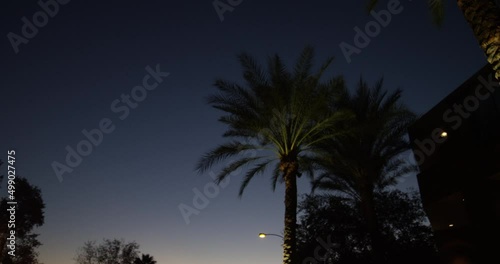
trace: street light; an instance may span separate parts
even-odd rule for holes
[[[284,239],[284,237],[280,235],[275,234],[263,233],[259,233],[259,237],[261,238],[265,238],[267,236],[276,236],[281,238]]]

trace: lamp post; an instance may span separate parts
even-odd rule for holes
[[[283,248],[284,242],[284,237],[280,235],[276,234],[268,233],[259,233],[259,237],[262,238],[266,238],[268,236],[274,236],[278,237],[282,239],[282,243],[281,245]]]
[[[284,237],[280,235],[267,233],[259,233],[259,237],[261,238],[265,238],[267,236],[276,236],[282,238],[280,239],[284,239]]]

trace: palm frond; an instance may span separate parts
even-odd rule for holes
[[[394,159],[387,164],[384,169],[384,173],[385,177],[381,178],[376,184],[379,189],[382,190],[388,186],[392,186],[398,183],[398,179],[404,176],[414,172],[418,171],[418,166],[414,164],[411,164],[406,161],[402,159]]]
[[[344,194],[354,199],[359,199],[359,195],[353,183],[348,180],[343,180],[349,177],[342,178],[328,173],[323,173],[317,179],[312,182],[312,191],[319,190],[335,192]]]
[[[268,159],[268,160],[262,162],[255,165],[252,169],[248,170],[240,186],[239,192],[237,196],[242,197],[244,191],[249,183],[253,177],[264,172],[268,164],[272,162],[273,161],[272,159]]]
[[[307,78],[310,74],[310,71],[312,67],[312,62],[314,55],[314,51],[312,47],[310,46],[306,46],[303,50],[298,60],[295,65],[294,70],[294,74],[295,82],[301,82]]]
[[[267,76],[263,70],[252,56],[246,53],[241,53],[238,57],[240,63],[243,68],[243,76],[246,81],[250,87],[261,88],[269,85]]]
[[[224,180],[230,173],[234,172],[244,165],[251,163],[258,160],[262,158],[264,158],[260,156],[256,156],[258,157],[243,157],[235,161],[234,161],[223,168],[216,178],[216,183],[218,184]]]
[[[261,148],[255,145],[244,143],[236,141],[232,141],[219,146],[205,154],[200,160],[196,166],[196,170],[202,173],[211,167],[216,163],[220,162],[222,160],[230,157],[236,155],[245,150],[256,149]]]

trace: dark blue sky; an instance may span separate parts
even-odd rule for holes
[[[365,14],[363,1],[344,1],[340,4],[329,1],[280,1],[244,0],[221,20],[210,1],[81,1],[73,0],[60,8],[28,43],[19,45],[17,55],[8,39],[9,31],[20,36],[24,15],[32,22],[33,15],[43,9],[34,1],[9,1],[1,7],[1,33],[3,37],[0,43],[2,104],[0,158],[5,161],[8,149],[14,147],[17,153],[17,172],[41,188],[46,205],[45,225],[37,231],[41,234],[40,260],[48,264],[71,264],[76,251],[85,241],[116,237],[139,242],[142,252],[151,254],[161,263],[279,263],[282,254],[279,241],[273,238],[258,240],[258,232],[280,233],[283,227],[283,190],[271,191],[268,177],[255,178],[241,200],[237,198],[240,179],[237,175],[201,210],[186,223],[178,208],[181,203],[192,206],[193,188],[201,190],[212,182],[208,175],[197,175],[193,167],[201,155],[224,140],[220,137],[225,128],[216,121],[220,113],[205,104],[204,97],[214,92],[213,81],[219,77],[240,82],[240,68],[234,56],[243,51],[253,54],[263,62],[267,56],[277,52],[288,62],[293,62],[306,43],[316,48],[318,64],[331,54],[336,58],[328,74],[343,74],[349,86],[353,88],[361,74],[372,83],[383,75],[388,89],[404,88],[404,101],[420,115],[427,111],[482,66],[486,61],[461,13],[453,2],[447,2],[447,16],[443,27],[439,30],[430,21],[425,1],[400,1],[401,12],[392,16],[391,20],[348,64],[339,46],[342,41],[353,45],[354,27],[363,27],[374,18]],[[109,118],[115,127],[72,172],[64,175],[61,183],[50,165],[55,161],[63,163],[69,146],[74,148],[85,138],[81,131],[97,128],[102,118]],[[111,109],[111,103],[142,83],[148,65],[154,69],[158,63],[161,71],[171,73],[122,120]],[[403,180],[402,187],[416,186],[413,174]],[[309,192],[308,184],[304,179],[299,188],[301,192]],[[386,9],[386,1],[374,9]]]

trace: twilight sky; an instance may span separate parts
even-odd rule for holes
[[[315,47],[317,64],[332,54],[336,58],[328,75],[343,74],[352,89],[361,75],[372,83],[381,76],[385,76],[385,88],[404,88],[404,101],[419,114],[423,114],[487,62],[455,3],[447,1],[447,17],[441,30],[431,24],[425,1],[402,0],[399,4],[399,10],[359,54],[353,54],[349,64],[338,46],[343,42],[354,45],[355,27],[363,28],[374,18],[364,12],[363,1],[292,1],[243,0],[232,12],[225,12],[221,21],[211,1],[66,1],[38,31],[17,46],[17,54],[9,40],[9,31],[22,37],[23,17],[33,22],[33,15],[43,9],[34,1],[6,1],[0,10],[2,40],[0,45],[2,105],[0,141],[0,159],[6,161],[8,148],[16,148],[17,172],[41,188],[46,205],[45,225],[37,230],[41,235],[40,259],[46,264],[71,264],[76,251],[85,241],[118,238],[139,242],[142,252],[153,255],[159,263],[219,264],[280,263],[282,254],[279,238],[273,237],[263,240],[256,237],[259,232],[281,233],[283,226],[283,185],[272,193],[268,177],[258,177],[251,182],[241,200],[236,197],[241,179],[236,174],[187,224],[178,208],[181,203],[192,206],[195,193],[213,182],[209,175],[198,175],[194,170],[195,163],[203,153],[222,142],[223,126],[216,121],[220,113],[206,104],[204,98],[216,90],[211,84],[217,76],[234,81],[241,81],[240,68],[235,56],[244,50],[264,62],[267,56],[277,52],[288,62],[294,62],[306,43]],[[97,129],[104,118],[105,127],[113,127],[71,173],[64,173],[60,182],[52,167],[53,161],[65,164],[68,146],[74,149],[85,137],[81,130]],[[153,75],[147,82],[151,85],[161,80],[156,88],[146,92],[146,98],[131,107],[121,97],[139,91],[135,88],[157,68],[169,76]],[[401,187],[416,186],[413,175],[403,179]],[[298,189],[302,193],[310,191],[308,182],[303,178]],[[382,1],[375,11],[387,10],[386,1]],[[6,165],[0,173],[6,175]]]

